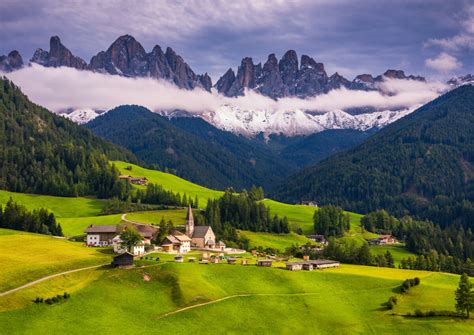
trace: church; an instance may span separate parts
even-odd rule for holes
[[[216,244],[216,238],[214,232],[210,226],[194,226],[194,219],[192,209],[190,205],[187,210],[186,223],[186,227],[185,233],[191,240],[191,247],[200,248],[215,248]]]

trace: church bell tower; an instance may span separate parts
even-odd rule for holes
[[[186,218],[186,235],[191,238],[192,238],[194,231],[194,221],[192,209],[190,205],[189,205]]]

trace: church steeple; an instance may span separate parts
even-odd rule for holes
[[[194,231],[194,221],[193,214],[192,210],[191,205],[189,205],[186,218],[186,235],[191,238],[192,238]]]

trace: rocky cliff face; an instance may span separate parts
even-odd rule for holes
[[[59,36],[53,36],[50,40],[50,51],[48,52],[40,48],[36,50],[30,62],[37,63],[46,67],[58,67],[62,66],[71,67],[82,70],[87,68],[87,63],[79,57],[73,55],[70,50],[65,47],[61,42]]]
[[[23,60],[19,52],[15,50],[12,50],[7,56],[3,55],[0,56],[0,71],[6,72],[10,72],[19,69],[24,66],[23,65]]]
[[[173,49],[168,47],[164,53],[159,45],[156,45],[150,53],[147,53],[139,42],[129,35],[125,35],[118,38],[106,51],[102,51],[92,58],[88,69],[97,72],[133,77],[150,77],[158,79],[164,79],[174,83],[180,88],[191,89],[198,87],[210,91],[212,84],[211,79],[207,74],[201,75],[196,75],[187,63]]]
[[[63,66],[72,67],[81,70],[88,70],[108,74],[132,77],[149,77],[168,80],[181,88],[192,89],[199,87],[208,91],[212,89],[212,81],[208,74],[196,75],[187,63],[173,49],[167,48],[165,53],[158,44],[151,52],[147,53],[141,44],[133,36],[125,35],[116,39],[106,51],[102,51],[92,57],[89,64],[80,58],[72,54],[70,50],[65,47],[57,36],[50,37],[50,52],[38,48],[30,61],[46,67],[56,67]],[[18,60],[14,56],[0,56],[0,70],[11,71],[17,69],[11,66],[17,66]]]
[[[235,77],[233,70],[229,69],[218,81],[215,86],[218,91],[227,96],[243,95],[245,89],[251,89],[275,99],[288,96],[295,96],[303,98],[314,96],[335,89],[343,87],[358,90],[376,90],[376,84],[385,78],[406,79],[425,81],[423,77],[410,75],[406,76],[402,70],[389,70],[375,78],[369,74],[363,74],[350,81],[337,73],[328,76],[322,63],[318,63],[308,55],[302,55],[299,63],[295,50],[288,50],[278,62],[274,54],[270,54],[262,69],[261,64],[254,65],[252,59],[247,57],[242,60]]]

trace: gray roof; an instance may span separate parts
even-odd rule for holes
[[[117,231],[117,225],[90,225],[90,226],[86,228],[85,233],[116,233]]]
[[[203,238],[211,227],[209,226],[195,226],[194,229],[193,236],[191,237],[196,238]]]

